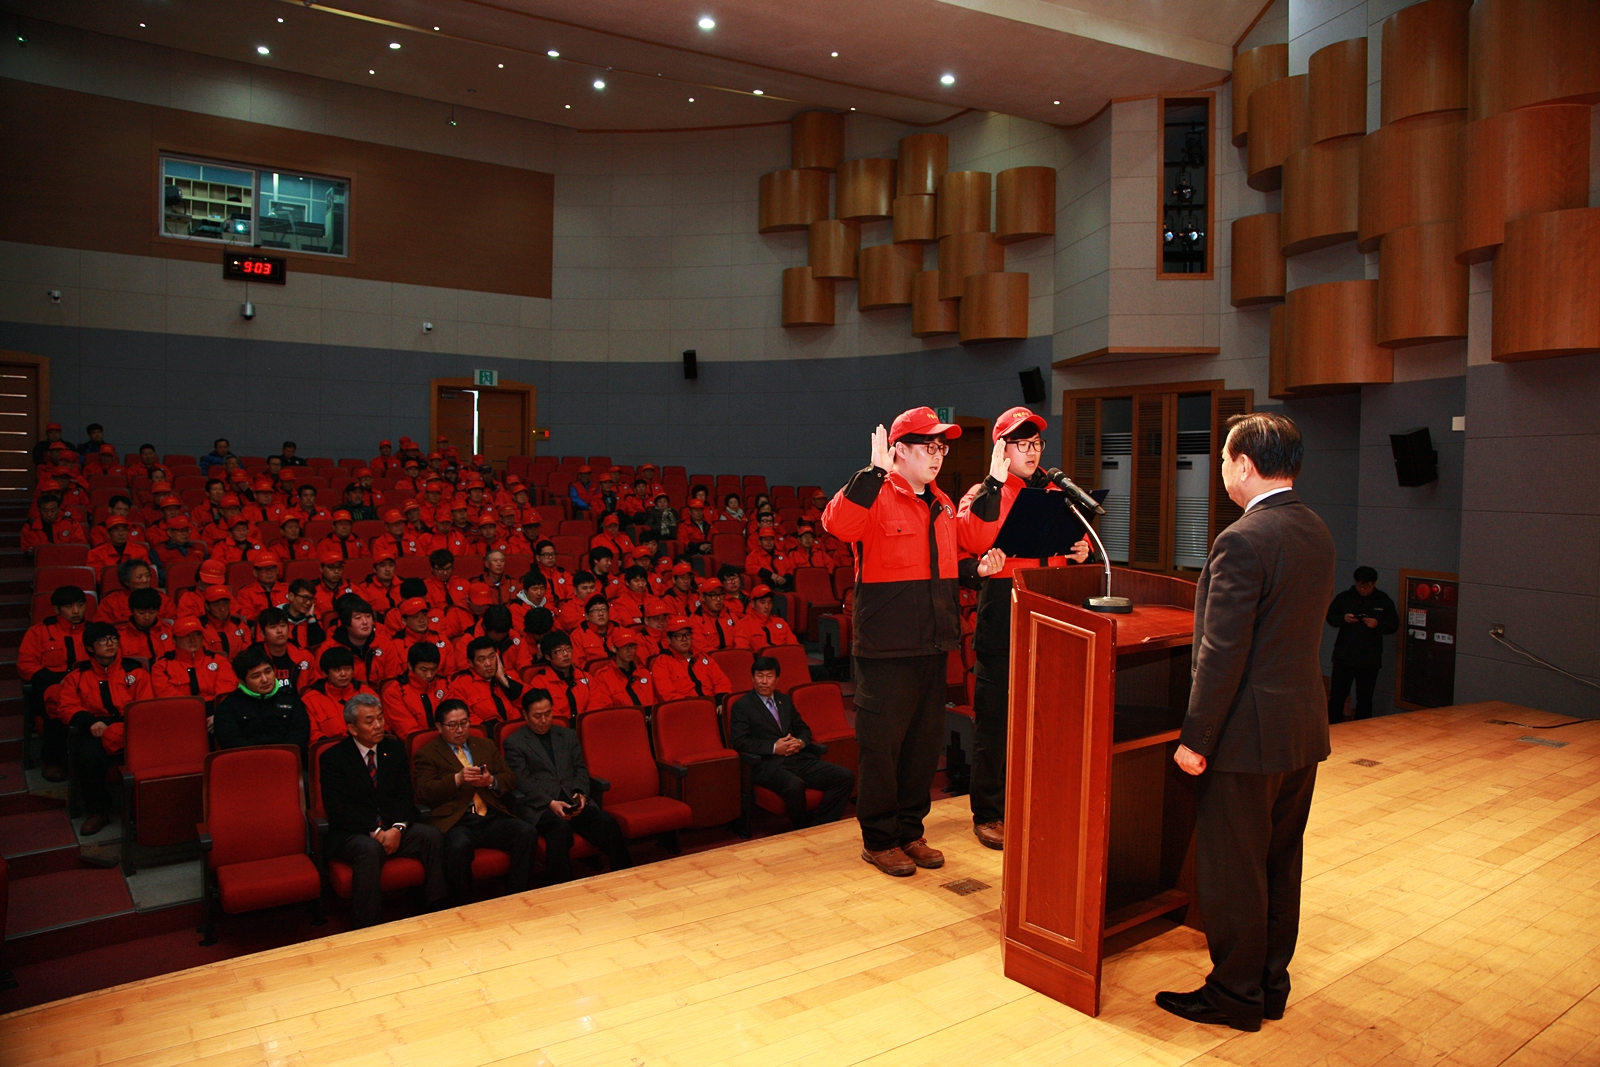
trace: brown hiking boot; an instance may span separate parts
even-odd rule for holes
[[[944,854],[928,845],[925,838],[921,838],[902,847],[903,852],[919,867],[930,869],[943,867],[944,863]]]
[[[895,877],[905,877],[914,874],[917,865],[900,847],[887,850],[874,852],[864,849],[861,854],[862,858],[884,873]]]
[[[108,813],[92,813],[85,818],[78,831],[80,837],[85,838],[93,837],[105,829],[109,822]]]
[[[975,835],[981,844],[988,848],[996,850],[1004,850],[1004,820],[996,820],[991,822],[977,824],[973,827]]]

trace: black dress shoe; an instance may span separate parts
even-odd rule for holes
[[[1285,1005],[1273,1005],[1269,1003],[1264,1007],[1263,1019],[1274,1021],[1280,1020],[1284,1017],[1285,1009]]]
[[[1205,996],[1203,988],[1188,992],[1161,991],[1155,996],[1157,1006],[1188,1021],[1205,1024],[1227,1025],[1237,1030],[1255,1032],[1260,1030],[1260,1023],[1248,1024],[1233,1020],[1223,1011],[1211,1003]]]

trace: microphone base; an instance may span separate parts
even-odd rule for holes
[[[1082,606],[1088,610],[1101,613],[1131,614],[1133,610],[1133,602],[1127,597],[1090,597],[1085,599]]]

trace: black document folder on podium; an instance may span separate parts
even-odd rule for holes
[[[1086,536],[1085,528],[1067,507],[1067,497],[1061,492],[1027,487],[1019,492],[994,544],[1009,557],[1041,560],[1070,553],[1074,545]],[[1091,495],[1102,504],[1109,493],[1109,489],[1096,489]]]

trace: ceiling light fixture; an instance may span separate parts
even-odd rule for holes
[[[555,49],[549,49],[547,52],[547,56],[553,58],[557,58],[561,55],[559,51]]]
[[[702,30],[710,30],[715,28],[716,24],[715,20],[708,16],[699,19],[698,24]]]
[[[691,97],[689,97],[687,101],[691,103],[695,102],[695,98]]]
[[[830,53],[831,57],[838,58],[839,54],[836,50]]]
[[[504,69],[504,62],[497,64],[497,69]]]
[[[265,56],[270,54],[270,49],[264,45],[259,45],[256,50],[260,55]]]
[[[142,22],[138,23],[139,28],[146,28],[146,23]]]
[[[284,19],[282,17],[278,17],[276,21],[280,24],[284,23]]]
[[[593,87],[598,90],[603,90],[606,86],[605,80],[597,79],[593,82]]]
[[[941,84],[948,86],[953,85],[955,82],[954,74],[946,73],[940,79]]]
[[[398,50],[403,46],[398,42],[390,42],[388,47],[392,50]]]
[[[753,89],[753,95],[760,96],[764,95],[764,91],[760,89]]]
[[[440,26],[434,26],[433,29],[436,32],[440,32],[441,28]]]
[[[375,69],[369,69],[369,75],[375,75]]]
[[[566,109],[571,109],[573,105],[569,104],[567,104],[563,106]]]

